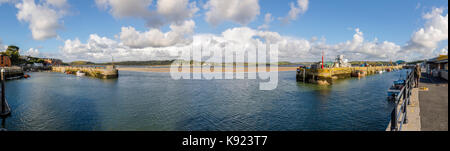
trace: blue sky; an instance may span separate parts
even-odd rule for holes
[[[255,30],[264,23],[265,15],[269,12],[274,19],[269,23],[270,27],[261,31],[277,32],[280,36],[309,40],[313,37],[326,39],[326,44],[330,46],[351,41],[355,34],[355,29],[359,29],[364,34],[364,41],[371,41],[376,38],[380,41],[389,41],[401,47],[408,45],[414,33],[424,27],[428,21],[423,16],[437,8],[442,9],[441,17],[448,15],[448,0],[379,0],[375,1],[359,0],[308,0],[307,11],[298,14],[297,18],[291,20],[287,23],[282,23],[281,18],[286,17],[291,9],[290,3],[296,4],[298,0],[255,0],[260,8],[252,20],[243,24],[232,19],[224,19],[219,25],[213,25],[205,19],[206,13],[211,10],[203,7],[210,0],[195,1],[189,0],[194,3],[198,9],[194,15],[183,19],[195,21],[194,35],[199,34],[210,34],[219,35],[229,29],[245,27]],[[64,15],[57,19],[61,28],[56,29],[57,35],[49,38],[41,39],[34,38],[30,29],[30,21],[19,20],[17,15],[20,10],[16,6],[22,0],[2,0],[0,4],[0,33],[1,45],[18,45],[23,52],[34,48],[42,55],[48,54],[65,57],[62,48],[67,40],[74,40],[78,38],[82,43],[88,42],[92,33],[121,43],[119,36],[123,27],[132,27],[141,32],[147,31],[153,28],[146,25],[147,20],[139,16],[123,17],[114,16],[112,12],[113,4],[104,9],[100,8],[94,0],[70,0],[66,2],[68,7],[60,8],[48,5],[50,9],[64,10]],[[448,38],[440,38],[437,47],[429,50],[417,50],[417,52],[433,51],[447,49]],[[155,28],[168,33],[172,22],[168,22],[163,25]],[[157,1],[154,0],[147,10],[155,10]],[[44,0],[35,0],[35,5],[46,5]],[[383,57],[375,59],[388,59]]]

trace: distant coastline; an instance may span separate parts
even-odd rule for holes
[[[230,73],[239,73],[256,72],[260,72],[257,67],[238,67],[234,68],[229,66],[225,68],[222,68],[222,70],[217,70],[219,69],[213,70],[204,68],[196,67],[191,68],[187,67],[182,68],[180,72],[187,73],[191,72],[194,73],[206,73],[210,72],[215,73],[221,72]],[[169,67],[154,68],[148,67],[143,68],[131,67],[118,67],[117,69],[120,71],[125,71],[144,72],[154,72],[167,73],[171,71],[171,68]],[[275,70],[269,70],[271,71],[296,71],[297,67],[277,67],[279,68]],[[265,72],[269,71],[268,67],[266,71],[262,71]],[[175,70],[178,71],[178,68]]]

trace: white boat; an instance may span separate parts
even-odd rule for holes
[[[382,71],[378,71],[377,70],[378,74],[382,74],[384,72]]]
[[[79,77],[87,75],[86,74],[86,73],[79,71],[77,71],[76,74],[76,76],[80,76]]]
[[[393,101],[395,101],[395,98],[400,94],[401,90],[405,85],[405,80],[396,80],[398,81],[394,81],[394,83],[388,90],[388,100]]]

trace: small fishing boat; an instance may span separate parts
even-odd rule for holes
[[[405,85],[405,80],[398,80],[393,82],[395,83],[388,89],[388,94],[387,92],[388,98],[389,101],[394,101],[396,97],[400,94],[401,90]]]
[[[79,71],[77,71],[76,73],[76,77],[77,76],[81,77],[86,75],[86,73]]]
[[[382,74],[384,72],[380,70],[381,71],[377,71],[378,74]]]
[[[27,74],[26,74],[22,77],[26,78],[30,78],[31,76]]]
[[[366,75],[364,71],[358,70],[357,70],[351,73],[352,78],[353,77],[364,77]]]

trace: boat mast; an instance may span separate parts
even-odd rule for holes
[[[322,64],[321,68],[324,69],[324,51],[322,49]]]

